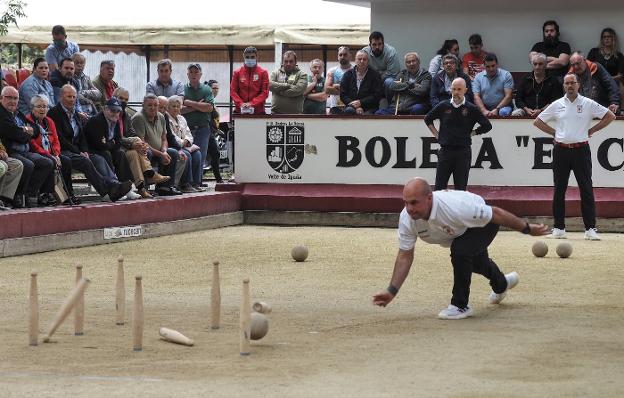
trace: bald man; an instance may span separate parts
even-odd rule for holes
[[[391,280],[388,288],[374,295],[373,304],[384,307],[390,303],[398,293],[408,274],[414,259],[414,248],[418,236],[427,243],[438,244],[444,247],[450,247],[454,278],[451,304],[437,315],[441,319],[462,319],[473,315],[473,310],[469,305],[470,286],[472,273],[479,273],[489,280],[492,291],[489,296],[489,303],[498,304],[505,298],[508,291],[517,285],[520,276],[515,272],[504,275],[488,254],[488,247],[492,242],[501,226],[535,236],[548,234],[548,227],[541,224],[531,224],[500,208],[487,205],[482,197],[469,192],[459,191],[432,191],[428,181],[417,177],[407,182],[403,191],[404,208],[401,213],[398,229],[399,247]]]
[[[435,190],[447,189],[449,177],[453,175],[454,186],[455,190],[466,190],[471,162],[471,137],[476,134],[484,134],[491,130],[492,126],[488,119],[480,112],[477,106],[467,101],[465,95],[467,91],[466,81],[462,78],[455,78],[451,84],[451,99],[439,102],[425,117],[424,121],[433,135],[438,141],[441,147],[438,152],[438,159],[435,184]],[[439,131],[433,123],[437,119],[441,120]],[[479,126],[476,130],[473,128],[478,122]]]

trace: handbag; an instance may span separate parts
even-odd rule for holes
[[[54,196],[58,203],[62,203],[66,202],[69,198],[69,194],[67,192],[65,188],[65,184],[62,176],[59,170],[54,170],[54,188],[53,192]]]

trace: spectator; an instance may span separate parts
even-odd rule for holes
[[[538,116],[549,104],[558,99],[563,95],[562,86],[554,76],[547,76],[546,69],[547,58],[545,54],[538,53],[532,58],[533,72],[525,75],[520,82],[517,91],[515,102],[517,108],[512,112],[512,116],[528,116],[534,118]]]
[[[304,97],[303,114],[319,114],[326,115],[326,103],[327,95],[325,92],[325,79],[323,75],[323,62],[319,59],[313,59],[310,64],[310,75],[308,75],[308,84],[304,92]]]
[[[101,100],[102,94],[93,84],[89,76],[84,73],[84,69],[86,64],[86,58],[80,53],[74,53],[71,58],[75,65],[74,76],[79,84],[78,95],[78,99],[83,112],[87,114],[90,117],[96,115],[98,112],[95,104]]]
[[[8,156],[7,151],[0,140],[0,210],[7,210],[13,207],[14,198],[23,172],[23,164],[18,160]]]
[[[59,63],[59,68],[51,72],[50,77],[50,82],[53,88],[54,94],[54,101],[55,103],[59,101],[61,87],[66,84],[71,84],[79,93],[80,89],[80,82],[75,77],[75,69],[74,62],[69,58],[65,58]],[[85,113],[83,111],[79,100],[77,98],[76,109],[79,115],[86,122],[89,116]]]
[[[531,62],[533,56],[537,53],[544,53],[547,57],[547,64],[546,68],[548,75],[553,74],[560,79],[566,74],[571,52],[569,43],[558,40],[560,36],[559,26],[555,20],[548,20],[543,25],[543,41],[534,44],[529,54],[529,61]]]
[[[213,134],[217,130],[219,130],[220,124],[220,114],[216,105],[211,113],[211,120],[210,124],[213,130]],[[219,84],[217,80],[212,79],[205,83],[210,87],[213,94],[213,97],[216,103],[217,96],[219,92]]]
[[[89,154],[87,143],[84,133],[82,123],[75,111],[77,93],[74,87],[70,85],[66,85],[61,88],[59,103],[49,110],[48,115],[54,122],[61,145],[61,155],[69,158],[73,169],[81,171],[103,200],[117,201],[126,195],[130,190],[133,184],[129,181],[119,182],[104,158],[96,154]]]
[[[406,114],[417,115],[425,115],[429,109],[429,96],[431,85],[431,74],[420,66],[420,56],[415,52],[410,52],[405,55],[405,66],[407,67],[398,74],[397,79],[400,83],[395,95],[392,100],[389,107],[377,110],[376,114],[381,115]]]
[[[136,134],[140,138],[149,145],[147,155],[153,165],[160,165],[159,172],[170,177],[169,181],[157,184],[156,191],[159,195],[163,196],[178,195],[183,194],[174,185],[176,174],[176,168],[179,157],[177,150],[168,147],[166,124],[164,115],[158,112],[158,98],[152,94],[148,94],[144,97],[142,109],[132,117],[132,124]]]
[[[254,47],[248,47],[243,51],[244,59],[244,65],[233,72],[230,88],[230,95],[235,106],[234,113],[246,113],[265,114],[265,102],[269,93],[269,78],[267,70],[257,65],[258,57],[258,50]]]
[[[477,74],[485,70],[484,59],[487,53],[483,49],[483,44],[481,36],[478,34],[473,34],[468,38],[470,51],[464,55],[462,60],[463,72],[469,76],[473,80]]]
[[[591,49],[587,57],[588,60],[600,64],[605,68],[618,84],[620,89],[621,99],[624,95],[624,56],[619,50],[619,44],[616,32],[611,28],[605,28],[601,33],[601,38],[599,46]]]
[[[400,71],[400,65],[395,48],[385,43],[383,33],[374,30],[369,36],[369,45],[361,49],[367,53],[369,62],[369,67],[377,72],[380,76],[383,83],[386,99],[390,101],[394,93],[389,88],[394,81],[396,76]]]
[[[339,65],[328,70],[327,75],[325,91],[329,96],[327,101],[327,105],[330,109],[330,113],[333,114],[342,113],[345,107],[340,98],[340,85],[343,74],[354,66],[351,63],[351,55],[349,47],[345,46],[338,47],[338,59]]]
[[[368,66],[368,53],[360,49],[356,54],[355,66],[344,74],[341,81],[340,94],[341,101],[345,104],[344,114],[373,114],[378,110],[379,102],[383,95],[383,83],[379,74]]]
[[[200,65],[195,63],[188,66],[187,71],[187,75],[189,82],[185,87],[185,98],[183,102],[184,107],[181,112],[184,116],[190,129],[194,139],[194,143],[200,147],[201,152],[201,165],[204,167],[208,153],[210,156],[210,161],[212,170],[217,183],[222,183],[219,166],[220,160],[220,155],[218,145],[211,128],[210,124],[211,120],[211,114],[214,109],[214,99],[211,88],[207,85],[201,83],[202,70]]]
[[[186,166],[181,180],[182,184],[180,188],[181,192],[198,192],[203,191],[202,186],[203,166],[201,163],[201,152],[199,146],[193,144],[193,137],[186,121],[180,112],[183,100],[181,96],[173,96],[168,99],[167,109],[169,125],[175,141],[187,158]]]
[[[451,99],[451,87],[452,81],[458,77],[462,78],[466,81],[467,91],[465,95],[468,102],[473,102],[472,86],[470,77],[457,69],[458,60],[456,56],[452,54],[448,54],[443,57],[443,64],[444,70],[440,71],[436,75],[432,75],[432,80],[430,97],[431,107],[435,107],[439,102]]]
[[[601,64],[587,61],[582,54],[578,52],[574,52],[570,58],[570,73],[574,73],[577,77],[579,87],[578,91],[581,96],[592,99],[608,109],[615,114],[617,114],[620,106],[620,96],[619,89],[615,81],[608,72]]]
[[[178,161],[176,165],[174,185],[178,189],[180,189],[180,182],[186,170],[189,163],[189,159],[186,152],[182,150],[183,148],[176,139],[170,124],[170,116],[167,111],[168,105],[168,98],[163,96],[158,96],[158,112],[164,116],[165,120],[166,134],[168,147],[178,151]],[[195,190],[190,190],[187,192],[195,192]]]
[[[307,86],[307,74],[299,69],[297,65],[297,57],[295,51],[287,51],[282,55],[282,67],[271,73],[269,88],[273,94],[271,111],[275,114],[300,114],[303,112],[304,92]]]
[[[461,72],[460,58],[459,51],[459,45],[457,39],[448,39],[444,41],[443,45],[437,52],[430,62],[428,70],[432,77],[434,77],[440,72],[444,69],[443,64],[443,57],[448,54],[454,55],[457,59],[456,63],[458,68]]]
[[[53,42],[45,49],[45,59],[51,71],[57,70],[57,65],[60,65],[61,61],[66,58],[70,58],[73,54],[81,52],[80,51],[78,44],[67,40],[67,36],[64,27],[60,25],[57,25],[52,28],[52,36]]]
[[[107,100],[109,100],[113,95],[114,90],[118,87],[118,83],[113,80],[115,72],[115,62],[112,60],[103,60],[100,65],[100,73],[93,81],[93,85],[100,91],[101,95],[99,101],[95,102],[98,112],[102,110]]]
[[[128,105],[129,99],[129,91],[122,87],[117,87],[113,92],[113,96],[119,100],[123,110],[121,113],[130,118],[138,112],[136,110]]]
[[[184,84],[171,78],[172,70],[172,63],[170,59],[164,59],[158,62],[157,67],[158,78],[155,80],[147,83],[146,88],[146,94],[153,94],[157,96],[162,96],[169,97],[174,95],[183,96],[184,94]]]
[[[472,82],[474,101],[477,106],[486,117],[499,116],[510,116],[513,109],[512,103],[514,83],[511,73],[503,69],[498,67],[497,55],[490,53],[485,56],[485,66],[486,70],[476,75],[474,82]]]
[[[49,102],[52,106],[55,104],[53,87],[48,80],[49,74],[49,70],[47,62],[42,58],[35,58],[33,65],[33,73],[25,80],[24,80],[19,88],[19,103],[18,108],[22,114],[26,114],[30,112],[30,102],[32,97],[36,94],[42,94],[48,97]]]
[[[44,187],[44,193],[51,185],[53,188],[53,174],[54,164],[52,160],[30,151],[29,143],[32,138],[39,136],[40,130],[38,126],[28,122],[25,115],[17,109],[19,98],[19,92],[11,86],[6,86],[1,93],[2,97],[0,101],[0,136],[9,156],[23,163],[23,172],[16,191],[13,206],[17,208],[51,204],[47,202],[47,197],[39,197],[40,188]]]

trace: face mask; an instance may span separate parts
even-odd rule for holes
[[[256,66],[257,60],[255,59],[247,59],[247,57],[244,61],[245,65],[246,66],[251,68]]]
[[[55,40],[53,41],[55,46],[60,47],[65,47],[66,43],[65,40]]]
[[[121,104],[122,111],[124,111],[127,105],[127,102],[120,101],[120,106]]]

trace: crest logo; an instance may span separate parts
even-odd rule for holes
[[[303,161],[305,152],[304,129],[304,123],[298,122],[291,122],[287,123],[281,122],[267,122],[266,127],[266,152],[268,164],[277,172],[284,174],[292,173],[300,167]]]

